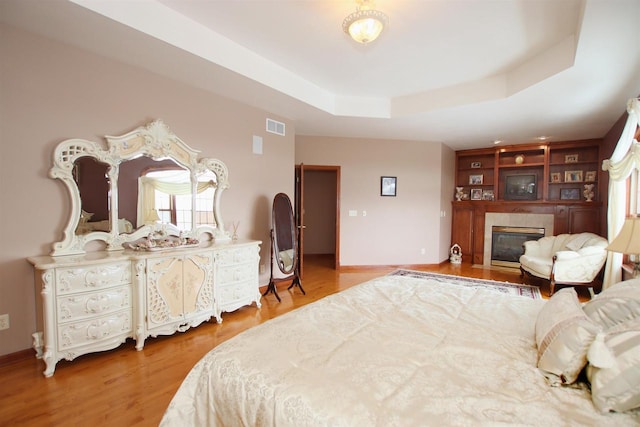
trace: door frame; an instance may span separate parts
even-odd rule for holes
[[[340,192],[341,170],[341,166],[321,165],[306,165],[302,163],[295,166],[295,195],[296,217],[299,222],[299,256],[300,274],[302,275],[303,266],[304,242],[304,171],[313,171],[334,172],[336,179],[336,189],[335,187],[336,203],[335,246],[335,255],[334,266],[335,270],[340,270]]]

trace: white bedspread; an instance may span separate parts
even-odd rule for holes
[[[181,386],[164,415],[161,426],[457,426],[536,425],[545,427],[563,425],[623,426],[640,424],[640,412],[601,415],[594,409],[587,388],[550,387],[537,369],[534,330],[536,316],[544,301],[406,277],[387,276],[360,285],[283,315],[246,331],[215,348],[194,367]]]

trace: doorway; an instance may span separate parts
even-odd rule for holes
[[[319,256],[331,258],[333,268],[337,270],[340,264],[339,250],[340,244],[339,237],[340,223],[340,166],[305,165],[296,165],[296,218],[298,222],[299,234],[300,272],[302,276],[305,256]]]

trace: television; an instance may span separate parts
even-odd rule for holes
[[[537,200],[537,174],[523,174],[521,175],[510,175],[505,177],[505,187],[504,200]]]

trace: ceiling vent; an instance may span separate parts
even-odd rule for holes
[[[276,121],[272,119],[267,118],[266,121],[266,131],[272,133],[283,136],[285,136],[285,124],[281,122]]]

